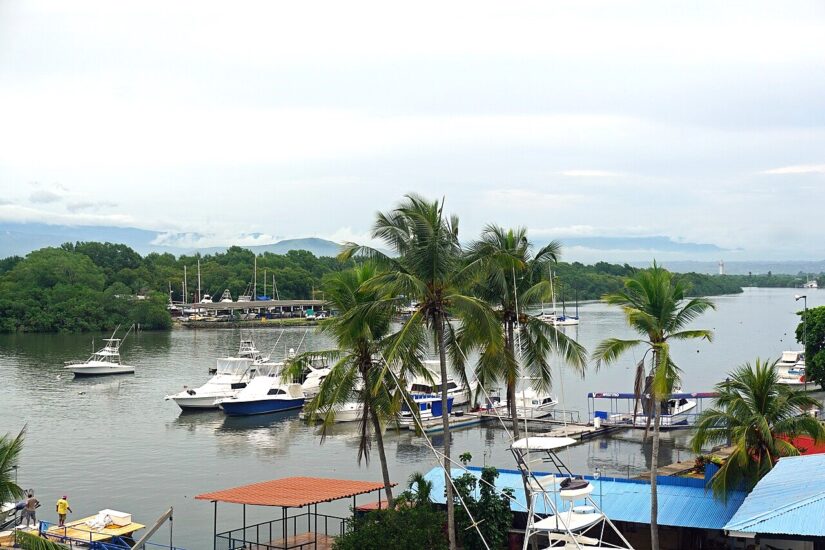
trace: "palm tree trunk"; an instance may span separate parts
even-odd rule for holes
[[[444,439],[444,461],[447,517],[449,546],[450,550],[457,550],[456,542],[455,519],[453,492],[451,480],[450,448],[451,444],[448,407],[447,369],[444,330],[444,318],[442,314],[438,314],[435,323],[440,365],[441,385],[442,416]]]
[[[661,403],[657,395],[653,407],[655,417],[654,419],[650,477],[651,485],[651,519],[650,523],[651,531],[651,550],[659,550],[658,523],[658,510],[657,477],[659,445]]]
[[[516,400],[516,379],[510,380],[508,378],[506,387],[509,412],[511,416],[514,441],[520,439],[520,433]],[[513,358],[515,358],[515,344],[514,327],[512,321],[506,321],[507,329],[506,344]]]
[[[387,501],[387,509],[391,509],[393,506],[393,499],[392,488],[388,468],[388,464],[385,451],[381,426],[377,415],[374,408],[370,407],[372,421],[379,453],[379,456]]]

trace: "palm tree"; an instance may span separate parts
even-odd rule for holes
[[[345,403],[356,401],[364,407],[359,423],[360,433],[358,461],[368,460],[373,435],[378,449],[388,505],[392,505],[393,497],[383,439],[382,422],[395,416],[399,402],[390,390],[395,384],[385,383],[386,370],[377,358],[383,354],[386,346],[391,344],[398,347],[397,340],[391,337],[391,322],[394,311],[392,305],[381,301],[376,289],[365,284],[379,274],[374,264],[365,263],[352,269],[330,274],[323,282],[325,298],[339,314],[320,323],[320,330],[333,338],[337,346],[335,350],[306,352],[291,363],[284,376],[291,377],[300,374],[306,361],[314,357],[324,357],[335,362],[331,371],[321,383],[318,394],[305,406],[311,419],[323,419],[322,438],[326,436],[328,428],[334,423],[336,410]],[[412,354],[417,355],[420,346],[413,342]],[[404,356],[403,348],[398,354]]]
[[[779,382],[775,364],[757,359],[754,366],[747,362],[735,370],[728,379],[715,386],[719,396],[714,407],[700,414],[692,441],[693,451],[699,453],[709,445],[732,443],[735,449],[710,482],[714,493],[724,498],[730,490],[743,487],[750,489],[772,468],[779,457],[797,455],[800,451],[790,442],[796,435],[807,435],[818,441],[825,439],[825,429],[817,419],[804,413],[810,408],[820,406],[818,400]]]
[[[552,379],[551,369],[547,361],[547,352],[551,350],[561,353],[565,360],[582,372],[586,364],[586,353],[583,347],[552,325],[523,313],[524,308],[539,301],[546,296],[549,289],[549,264],[557,261],[560,254],[560,243],[552,241],[533,255],[526,228],[504,229],[496,225],[488,225],[484,229],[479,240],[469,246],[467,256],[469,264],[475,267],[478,275],[472,292],[493,306],[504,330],[504,353],[497,356],[485,350],[485,342],[480,343],[479,379],[485,384],[504,378],[514,438],[520,438],[516,400],[516,383],[522,372],[535,381],[538,389],[549,390]],[[517,342],[521,346],[517,354]]]
[[[407,334],[424,326],[431,331],[439,359],[442,390],[442,410],[447,412],[447,354],[450,353],[454,366],[463,365],[457,343],[463,334],[472,342],[487,340],[491,350],[497,352],[502,343],[499,325],[492,310],[481,300],[461,293],[468,273],[463,268],[463,253],[458,238],[458,217],[445,215],[442,201],[429,201],[415,194],[408,194],[394,210],[378,214],[371,236],[382,240],[398,257],[391,257],[374,248],[348,243],[339,257],[345,259],[358,255],[379,261],[386,270],[372,281],[376,287],[380,287],[389,301],[397,304],[397,297],[402,296],[418,304],[415,311],[399,330],[397,339],[400,349],[390,345],[387,351],[387,361],[394,361],[404,349],[402,343],[408,340]],[[444,462],[448,524],[448,536],[451,550],[456,548],[453,489],[450,478],[450,430],[448,414],[443,414],[444,448]],[[456,329],[449,323],[450,316],[460,320],[460,328]],[[460,368],[457,373],[466,379],[466,372]]]
[[[638,365],[635,383],[637,395],[643,392],[648,394],[653,409],[646,411],[649,420],[653,416],[653,431],[650,479],[651,483],[651,541],[653,550],[659,549],[657,517],[658,508],[657,489],[657,467],[659,448],[659,430],[661,402],[667,399],[679,377],[679,370],[670,358],[669,340],[705,339],[712,342],[712,332],[708,330],[690,330],[685,328],[706,310],[716,308],[712,302],[703,298],[686,299],[687,285],[654,262],[653,267],[638,273],[625,281],[624,292],[604,295],[603,299],[609,304],[620,306],[630,327],[644,338],[629,340],[609,338],[601,342],[595,350],[596,367],[614,362],[629,349],[642,345],[651,353],[651,363],[647,387],[642,390],[645,373],[644,358]]]
[[[25,426],[14,439],[7,434],[0,436],[0,503],[5,503],[24,496],[24,492],[22,488],[17,485],[15,471],[17,467],[23,444],[25,431]]]

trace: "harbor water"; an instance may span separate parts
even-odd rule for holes
[[[199,493],[274,478],[297,475],[379,480],[378,454],[374,452],[370,464],[357,465],[358,425],[335,425],[322,445],[317,429],[299,420],[296,412],[245,418],[226,418],[221,412],[183,413],[163,396],[205,382],[216,357],[235,354],[240,334],[232,329],[177,329],[170,332],[131,334],[122,348],[123,361],[136,366],[135,375],[76,380],[61,367],[66,360],[86,358],[92,349],[92,335],[31,334],[0,335],[0,433],[14,434],[26,425],[26,440],[19,471],[20,485],[33,489],[42,503],[41,519],[55,521],[53,502],[67,493],[76,519],[106,508],[131,512],[136,521],[150,525],[168,506],[175,506],[174,543],[189,549],[212,548],[212,505],[192,498]],[[737,365],[758,358],[776,358],[783,350],[800,349],[793,336],[803,302],[794,300],[795,289],[747,289],[743,294],[714,298],[718,308],[699,319],[695,326],[714,330],[714,342],[676,342],[672,349],[675,362],[683,369],[683,391],[708,391]],[[625,431],[570,447],[561,454],[573,471],[590,474],[598,468],[604,475],[631,476],[647,471],[649,450],[639,431]],[[620,363],[595,371],[591,364],[584,376],[557,364],[553,393],[560,397],[560,407],[579,410],[584,421],[587,415],[587,391],[631,391],[635,366],[642,352],[628,354]],[[473,464],[514,468],[506,434],[499,426],[487,425],[453,432],[453,455],[466,451],[473,454]],[[413,471],[426,472],[436,464],[432,453],[421,436],[390,430],[385,438],[392,478],[402,486]],[[621,312],[598,302],[580,306],[581,325],[564,329],[589,349],[606,337],[635,337],[625,326]],[[258,348],[280,359],[288,348],[315,349],[329,349],[330,341],[311,329],[287,328],[276,346],[281,329],[261,328],[253,332]],[[665,464],[690,456],[687,430],[664,434],[660,463]],[[240,506],[221,505],[218,517],[219,529],[240,526]],[[279,511],[248,508],[248,522],[275,519]],[[825,291],[807,290],[808,308],[825,304]],[[351,501],[324,506],[331,513],[344,513]],[[168,541],[166,527],[156,538]],[[432,439],[440,447],[441,435]]]

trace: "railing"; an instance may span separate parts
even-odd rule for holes
[[[297,514],[274,520],[251,525],[216,534],[216,549],[221,550],[239,550],[251,548],[258,550],[307,550],[316,548],[316,540],[298,540],[297,536],[303,534],[313,534],[319,536],[341,536],[346,530],[347,524],[350,519],[312,512],[308,509],[303,513]]]
[[[91,550],[124,550],[131,549],[135,542],[131,537],[113,536],[104,541],[95,541],[94,536],[100,536],[101,532],[88,529],[84,529],[82,525],[75,525],[64,527],[62,535],[58,526],[49,522],[41,521],[39,527],[39,533],[41,537],[66,545],[72,548],[87,548]],[[167,544],[161,544],[146,542],[146,549],[163,548],[167,550],[185,550],[185,549]],[[74,534],[68,535],[69,529]],[[76,533],[82,533],[82,536],[77,536]],[[54,527],[58,528],[49,532]]]

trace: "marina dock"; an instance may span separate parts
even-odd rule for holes
[[[587,423],[566,421],[562,419],[550,417],[525,419],[519,418],[519,426],[524,427],[526,421],[526,430],[532,434],[553,437],[569,437],[583,441],[624,429],[622,426],[604,425],[596,426]],[[489,422],[493,422],[500,427],[499,416],[509,430],[512,421],[510,417],[489,412],[478,413]]]

